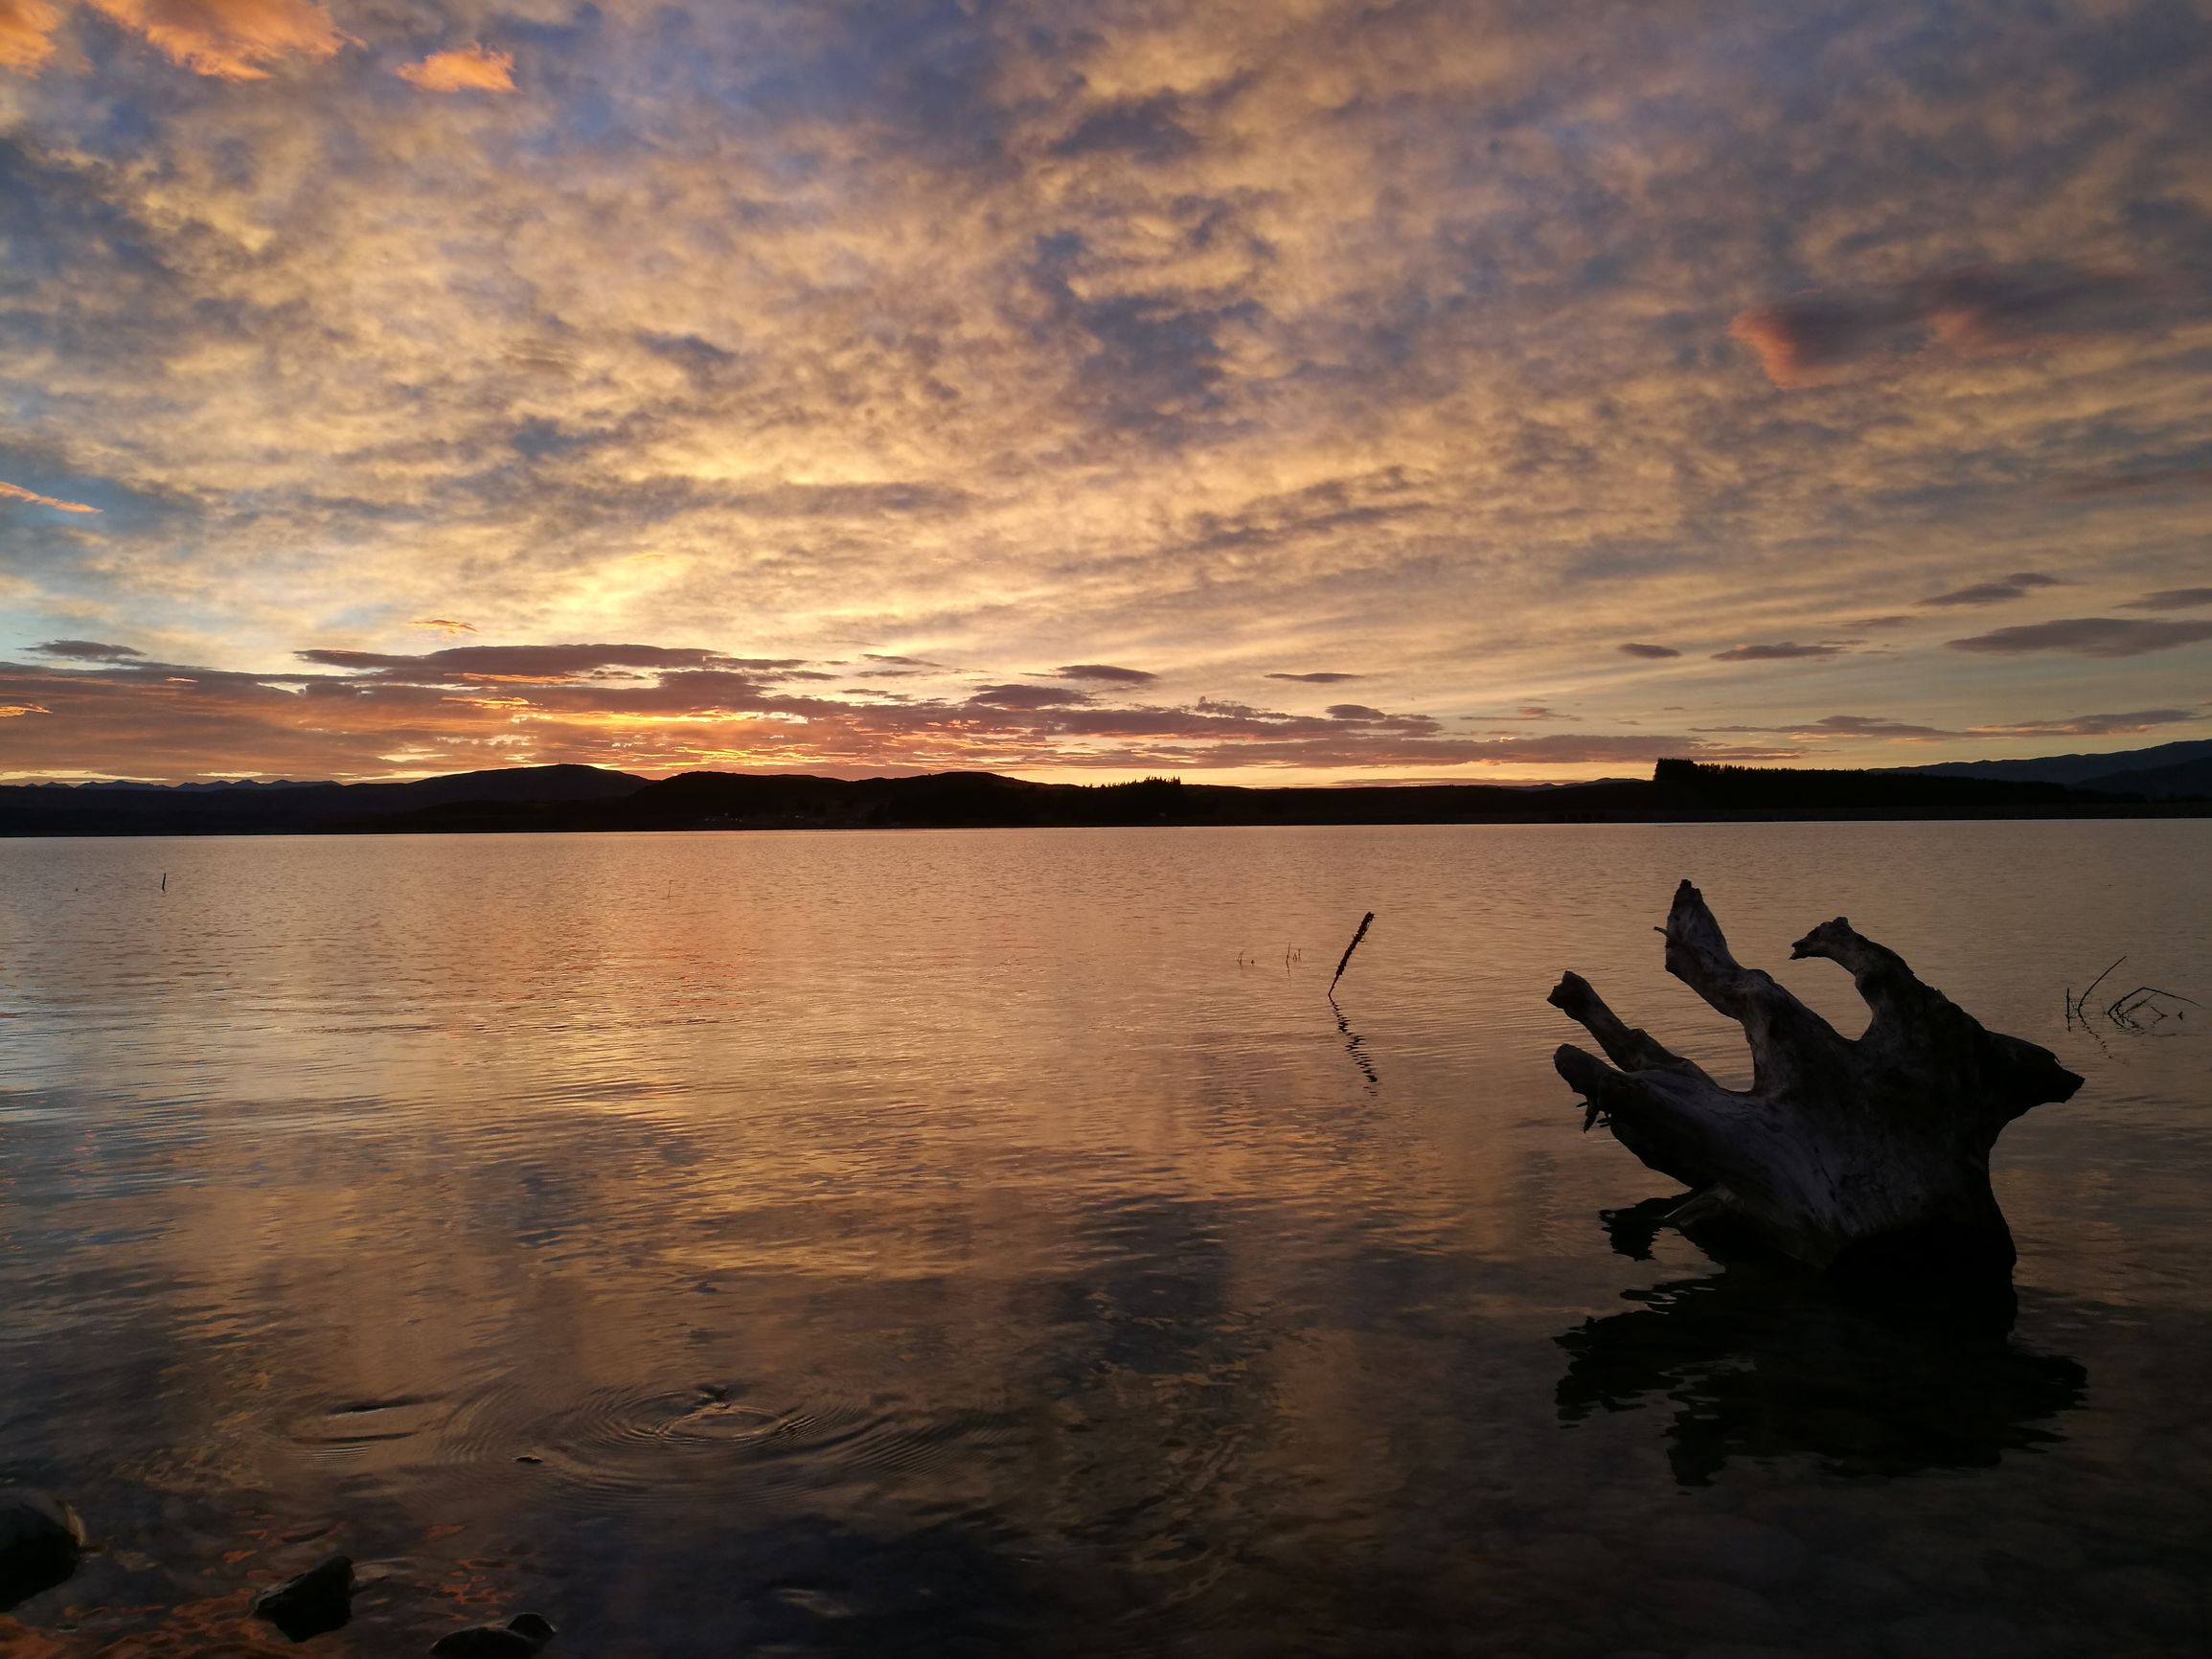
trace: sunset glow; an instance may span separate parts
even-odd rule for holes
[[[377,9],[342,0],[1,0],[0,777],[376,779],[521,762],[870,772],[970,768],[1095,782],[1174,771],[1243,783],[1642,775],[1659,756],[1853,766],[2137,746],[2212,729],[2212,21],[2155,5],[1494,5],[568,4]]]

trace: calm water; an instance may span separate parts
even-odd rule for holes
[[[2107,964],[2212,1003],[2212,824],[1397,829],[0,843],[0,1477],[61,1490],[106,1546],[67,1584],[0,1618],[0,1650],[14,1655],[246,1653],[284,1645],[242,1615],[248,1594],[344,1549],[369,1582],[329,1655],[420,1652],[443,1630],[536,1608],[561,1626],[559,1654],[1664,1654],[2201,1653],[2212,1563],[2212,1295],[2202,1257],[2212,1169],[2212,1011],[2147,1036],[2066,1032],[2062,998]],[[1748,1072],[1740,1037],[1661,972],[1655,925],[1682,875],[1701,883],[1738,948],[1843,1023],[1858,1008],[1838,969],[1787,962],[1788,941],[1839,911],[1990,1024],[2053,1046],[2087,1086],[2007,1131],[1995,1181],[2020,1244],[2018,1320],[2002,1335],[1870,1324],[1797,1282],[1605,1228],[1598,1215],[1671,1190],[1581,1117],[1548,1055],[1576,1033],[1542,999],[1562,966],[1585,971],[1625,1014],[1737,1079]],[[1322,989],[1363,910],[1380,914],[1332,1009]]]

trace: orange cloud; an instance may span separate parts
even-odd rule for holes
[[[205,76],[242,80],[266,79],[267,65],[291,57],[320,59],[334,56],[347,41],[325,10],[311,0],[89,0],[93,7],[122,26],[140,34],[172,61]]]
[[[102,510],[88,505],[47,496],[4,481],[0,481],[0,500],[12,500],[63,511],[79,513],[97,513]],[[0,0],[0,5],[6,4],[8,0]]]
[[[399,66],[396,73],[402,79],[422,89],[442,93],[471,91],[513,92],[513,54],[487,48],[479,42],[464,47],[432,54],[420,61]]]
[[[62,19],[58,9],[45,0],[0,0],[0,68],[35,73],[51,56],[55,48],[53,36]]]
[[[469,633],[477,632],[475,625],[467,622],[447,618],[433,617],[412,620],[411,626],[437,630],[445,634]]]

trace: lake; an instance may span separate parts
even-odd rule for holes
[[[445,1630],[540,1611],[575,1655],[1449,1654],[2201,1654],[2212,1575],[2212,1293],[2202,1257],[2212,1179],[2212,1009],[2134,1031],[2068,1028],[2064,999],[2124,953],[2109,990],[2147,982],[2212,1002],[2212,823],[1492,827],[0,842],[0,1475],[72,1500],[104,1550],[0,1622],[10,1656],[288,1651],[246,1599],[340,1550],[360,1564],[354,1621],[311,1652],[418,1653]],[[1674,1189],[1583,1118],[1549,1055],[1583,1034],[1543,1001],[1562,967],[1583,971],[1626,1017],[1741,1083],[1743,1038],[1662,971],[1656,926],[1679,876],[1700,883],[1743,961],[1768,968],[1855,1035],[1865,1016],[1839,968],[1788,960],[1790,940],[1839,912],[1989,1025],[2052,1047],[2087,1085],[2005,1132],[1995,1179],[2021,1252],[2009,1332],[1872,1320],[1792,1275],[1600,1219]],[[1328,976],[1366,910],[1378,917],[1331,1004]]]

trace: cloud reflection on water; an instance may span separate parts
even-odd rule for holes
[[[10,845],[0,898],[0,1472],[62,1488],[113,1551],[15,1624],[75,1658],[195,1607],[194,1632],[228,1641],[247,1592],[341,1548],[381,1570],[340,1653],[380,1653],[533,1606],[580,1652],[721,1655],[746,1640],[806,1653],[1452,1651],[1454,1642],[1606,1652],[1652,1638],[1788,1642],[1997,1597],[1988,1551],[2075,1560],[2003,1605],[2079,1625],[2090,1568],[2187,1569],[2207,1495],[2188,1460],[2208,1311],[2167,1246],[2193,1234],[2203,1147],[2178,1045],[2082,1062],[2115,1104],[2015,1126],[1999,1176],[2034,1294],[2009,1344],[1898,1338],[1882,1354],[1965,1355],[1996,1405],[1860,1375],[1847,1412],[1950,1436],[1952,1479],[1835,1478],[1813,1371],[1858,1329],[1660,1242],[1649,1266],[1605,1252],[1589,1216],[1650,1187],[1630,1159],[1584,1139],[1548,1066],[1551,978],[1569,960],[1629,987],[1637,1017],[1678,1026],[1645,913],[1682,869],[1709,870],[1748,951],[1803,930],[1808,878],[1994,1022],[2032,1031],[2047,964],[2109,959],[2102,929],[2195,964],[2193,825],[1709,829],[864,835]],[[1773,1582],[1716,1547],[1693,1602],[1646,1543],[1716,1519],[1787,1534]],[[1562,1329],[1592,1332],[1575,1362],[1616,1400],[1684,1393],[1679,1408],[1558,1419]],[[1387,915],[1338,992],[1347,1022],[1387,1063],[1366,1083],[1321,992],[1351,914]],[[1288,970],[1240,971],[1239,942],[1312,944]],[[1741,1038],[1689,1013],[1678,1024],[1718,1066]],[[1851,1582],[1881,1571],[1904,1600],[1871,1612]],[[1947,1550],[1967,1558],[1948,1590],[1909,1577]],[[2110,1411],[2073,1408],[2086,1370]],[[1676,1484],[1683,1446],[1709,1485]],[[97,1610],[57,1635],[67,1601]]]

